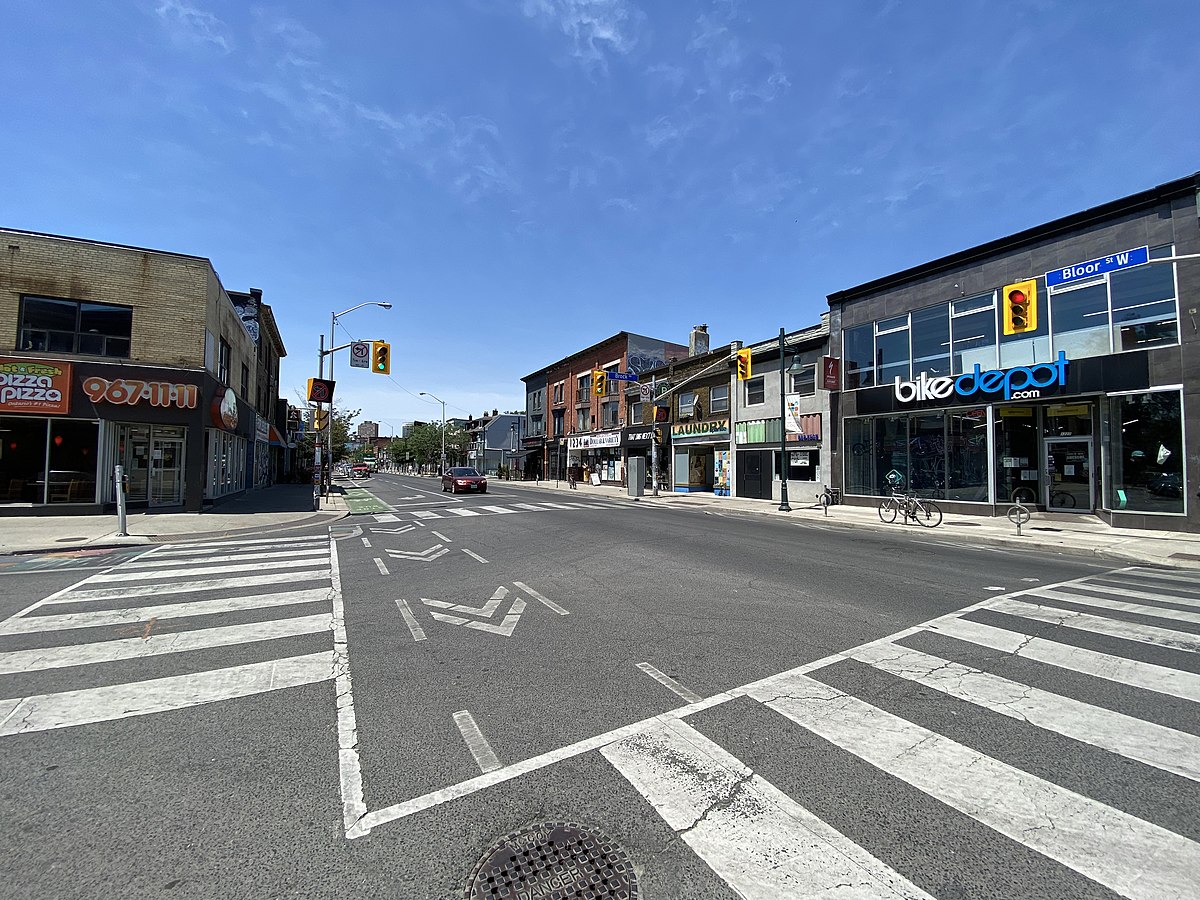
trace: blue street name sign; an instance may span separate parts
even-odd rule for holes
[[[1089,278],[1109,272],[1146,264],[1149,260],[1148,247],[1143,246],[1085,262],[1077,263],[1055,270],[1047,272],[1045,276],[1047,287],[1054,287]]]
[[[634,373],[608,372],[607,376],[610,380],[614,380],[634,382],[638,381],[638,376]]]

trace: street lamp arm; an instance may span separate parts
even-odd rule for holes
[[[393,305],[389,302],[383,301],[368,301],[357,305],[338,313],[333,314],[334,320],[355,310],[368,306],[378,306],[384,309],[391,309]]]

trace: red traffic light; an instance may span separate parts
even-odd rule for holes
[[[1008,298],[1011,303],[1020,305],[1027,303],[1027,298],[1023,292],[1019,290],[1013,290],[1008,296]]]

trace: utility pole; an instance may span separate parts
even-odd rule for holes
[[[659,489],[657,465],[657,437],[658,437],[656,375],[652,375],[651,388],[652,406],[651,458],[652,478],[652,495],[655,497],[659,496]]]
[[[786,439],[787,435],[786,422],[785,356],[785,329],[781,326],[779,337],[779,351],[780,357],[779,366],[780,418],[780,448],[781,452],[780,463],[781,497],[779,511],[786,512],[792,511],[788,499],[787,474],[787,454]]]

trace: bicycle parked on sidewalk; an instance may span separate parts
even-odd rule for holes
[[[894,491],[892,495],[881,502],[878,511],[880,519],[885,523],[893,523],[898,513],[903,513],[903,521],[906,525],[910,519],[924,527],[936,527],[941,524],[943,516],[941,509],[933,501],[921,498],[913,494]]]

